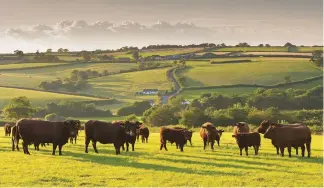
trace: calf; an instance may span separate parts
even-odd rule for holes
[[[148,143],[149,131],[150,130],[146,127],[142,126],[139,128],[139,134],[141,137],[142,143],[145,143],[146,140],[146,143]]]
[[[203,140],[204,146],[204,150],[205,150],[208,143],[208,146],[210,142],[211,148],[213,151],[214,149],[214,144],[216,139],[217,142],[219,147],[219,145],[220,139],[224,131],[222,130],[217,130],[215,126],[211,123],[209,122],[207,122],[203,124],[200,130],[200,135]]]
[[[163,128],[160,129],[160,141],[161,145],[160,146],[160,150],[162,150],[163,146],[166,151],[168,151],[166,145],[167,141],[173,143],[175,142],[177,146],[179,146],[181,152],[183,152],[183,148],[186,141],[185,134],[184,136],[184,131],[181,129],[175,129],[163,127]]]
[[[78,123],[77,130],[74,135],[71,135],[70,139],[70,143],[73,144],[73,140],[74,140],[74,144],[76,144],[76,142],[78,135],[79,131],[81,128],[81,122],[78,120],[77,119]]]
[[[10,138],[11,130],[11,125],[9,124],[5,124],[4,126],[5,136],[9,136]]]
[[[248,147],[249,147],[253,146],[255,153],[255,155],[258,155],[258,153],[260,145],[261,140],[260,135],[259,133],[255,132],[253,133],[245,133],[232,135],[232,137],[235,137],[239,148],[240,148],[240,154],[242,157],[242,152],[243,148],[245,148],[246,156],[248,156]]]
[[[132,146],[132,151],[134,151],[134,147],[135,145],[137,134],[136,136],[136,131],[138,130],[140,125],[142,124],[138,122],[138,121],[134,123],[132,122],[126,121],[125,124],[125,129],[126,133],[125,137],[126,147],[126,151],[129,151],[129,144],[133,145]]]

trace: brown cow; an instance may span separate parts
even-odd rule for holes
[[[263,120],[258,128],[258,132],[264,134],[271,124],[272,127],[273,126],[281,127],[285,126],[292,127],[307,127],[304,125],[299,123],[291,124],[286,124],[270,123],[270,121],[268,120]],[[279,146],[274,138],[273,140],[272,138],[272,144],[276,149],[277,155],[279,155]],[[294,147],[296,151],[296,155],[298,155],[298,147],[305,147],[303,143],[302,145],[292,145],[292,147]]]
[[[125,129],[126,133],[125,137],[126,147],[126,151],[129,151],[129,144],[133,145],[132,146],[132,151],[134,151],[135,141],[136,143],[136,137],[137,137],[136,133],[142,123],[141,123],[137,121],[134,123],[129,121],[125,121]]]
[[[223,132],[225,131],[221,130],[217,130],[215,126],[211,123],[209,122],[207,122],[203,124],[200,130],[200,135],[203,140],[204,146],[204,150],[206,149],[206,145],[210,143],[211,145],[211,149],[214,150],[214,144],[216,139],[217,142],[219,147],[219,142]]]
[[[70,143],[73,144],[73,139],[75,144],[76,144],[77,137],[80,129],[81,129],[81,122],[78,120],[77,119],[78,123],[77,130],[74,135],[73,134],[70,138]]]
[[[75,133],[78,121],[72,120],[68,120],[61,122],[52,122],[40,120],[30,119],[21,119],[16,123],[16,127],[15,141],[17,144],[20,136],[23,141],[22,143],[24,152],[26,154],[30,154],[28,150],[28,145],[32,144],[32,143],[36,144],[45,143],[53,143],[53,150],[52,155],[55,155],[55,151],[58,145],[59,149],[59,155],[62,155],[62,148],[68,141],[69,137]]]
[[[255,155],[258,155],[258,153],[261,141],[260,134],[256,132],[252,133],[238,133],[231,136],[236,138],[236,141],[240,150],[240,154],[242,157],[242,149],[245,148],[246,156],[248,156],[248,147],[254,146],[253,147],[255,151]]]
[[[163,146],[166,151],[168,151],[166,145],[167,141],[174,143],[175,142],[177,146],[179,146],[181,152],[183,152],[183,148],[186,141],[185,134],[184,136],[184,131],[181,129],[175,129],[163,127],[160,130],[160,141],[161,145],[160,146],[160,150],[162,150]]]
[[[5,136],[9,136],[10,137],[11,132],[11,128],[12,128],[10,124],[5,124],[4,126]]]
[[[136,122],[138,125],[139,123],[139,126],[136,130],[136,136],[137,142],[139,142],[140,130],[141,125],[142,127],[142,123],[137,121]],[[143,143],[144,143],[144,142],[143,141]]]
[[[141,137],[142,143],[145,143],[145,140],[147,144],[148,143],[149,131],[149,129],[147,127],[143,126],[142,125],[139,129],[139,134]]]
[[[120,154],[120,148],[125,142],[125,138],[126,130],[124,126],[124,123],[120,122],[115,122],[113,123],[94,120],[89,120],[89,121],[85,123],[85,153],[88,153],[88,146],[91,140],[95,152],[98,153],[98,151],[96,145],[97,142],[104,144],[113,143],[115,148],[116,154]]]
[[[192,140],[191,142],[192,136],[193,131],[191,130],[185,129],[187,128],[178,127],[174,127],[174,129],[183,129],[184,130],[184,134],[186,139],[186,145],[188,140],[189,141],[191,146],[192,146]]]
[[[247,123],[243,122],[237,122],[239,123],[235,123],[234,126],[233,135],[235,135],[245,133],[249,133],[249,127]]]
[[[285,126],[269,126],[264,135],[264,137],[275,141],[276,146],[279,146],[281,152],[281,156],[284,156],[284,148],[287,147],[288,149],[289,157],[291,157],[291,147],[296,146],[300,146],[302,150],[302,157],[304,157],[305,149],[304,143],[305,144],[306,144],[307,151],[308,153],[308,157],[310,157],[310,153],[311,147],[310,149],[311,139],[311,133],[309,128],[305,126],[297,126],[293,127]]]

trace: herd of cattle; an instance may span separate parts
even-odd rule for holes
[[[302,124],[284,124],[272,123],[268,120],[263,120],[256,132],[251,132],[247,123],[243,122],[235,123],[234,128],[233,135],[240,150],[240,156],[244,148],[248,157],[248,148],[253,146],[256,156],[260,148],[261,140],[260,133],[264,134],[264,138],[271,139],[271,143],[276,149],[278,156],[280,148],[281,157],[284,156],[284,150],[287,146],[289,157],[291,157],[291,147],[295,148],[297,156],[299,146],[302,151],[302,158],[305,154],[305,144],[308,152],[308,157],[310,157],[311,143],[311,132],[309,128]],[[58,145],[59,150],[59,155],[62,155],[62,148],[68,141],[76,143],[78,134],[81,129],[81,122],[78,120],[69,120],[61,122],[51,122],[42,120],[30,119],[21,119],[16,122],[16,125],[12,126],[8,124],[4,125],[5,132],[5,136],[12,136],[12,150],[19,149],[18,145],[21,138],[24,154],[30,154],[28,150],[28,145],[34,144],[35,150],[39,150],[39,145],[44,146],[49,145],[49,142],[53,144],[52,154],[54,155]],[[85,135],[85,153],[88,153],[88,147],[91,140],[94,151],[98,153],[96,142],[103,144],[113,144],[117,155],[120,154],[120,149],[125,150],[124,146],[126,143],[126,151],[129,151],[129,144],[134,152],[136,140],[139,141],[139,136],[141,136],[142,143],[148,143],[149,129],[140,122],[121,121],[107,122],[95,120],[90,120],[84,125]],[[160,151],[164,148],[167,152],[167,142],[176,143],[176,148],[182,152],[188,140],[192,146],[191,140],[193,131],[179,127],[162,127],[160,130]],[[217,130],[215,126],[211,123],[207,122],[202,125],[200,129],[200,136],[203,141],[203,145],[204,151],[209,144],[213,151],[215,142],[219,145],[223,130]]]

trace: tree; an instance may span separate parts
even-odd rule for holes
[[[131,114],[125,117],[125,121],[137,121],[137,116],[135,114]]]
[[[48,49],[47,48],[46,53],[52,53],[52,49]]]
[[[286,83],[290,83],[291,81],[291,76],[288,75],[284,77],[284,79]]]
[[[135,51],[134,51],[132,55],[135,60],[138,61],[139,57],[139,51],[137,50]]]
[[[156,108],[156,109],[152,111],[148,117],[144,117],[146,118],[148,123],[154,126],[173,125],[177,124],[178,123],[178,119],[175,117],[174,113],[175,113],[172,107],[168,105],[163,105]]]
[[[19,50],[15,50],[14,53],[20,60],[24,55],[23,51]]]
[[[266,44],[265,47],[271,47],[270,44]]]
[[[90,61],[91,60],[91,56],[90,52],[84,51],[83,52],[82,50],[81,55],[85,61]]]
[[[22,97],[17,97],[10,100],[8,104],[3,108],[2,113],[3,116],[9,119],[13,119],[17,120],[21,118],[26,118],[31,117],[34,112],[34,110],[29,100],[24,96],[20,96]]]
[[[288,42],[283,46],[285,47],[294,46],[289,42]]]
[[[323,67],[323,51],[321,50],[317,50],[313,52],[312,55],[311,59],[310,60],[314,63],[315,63],[316,66]]]
[[[263,44],[259,44],[258,47],[264,47],[264,45]]]
[[[64,52],[64,49],[63,48],[59,48],[58,51],[60,53]]]
[[[66,53],[70,51],[67,49],[62,50]]]
[[[287,47],[288,52],[297,52],[298,50],[297,46],[293,45]]]

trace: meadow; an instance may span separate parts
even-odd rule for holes
[[[17,63],[15,64],[6,64],[0,65],[0,71],[4,69],[8,70],[13,69],[30,68],[36,68],[49,66],[58,65],[63,65],[67,63]]]
[[[155,50],[157,49],[151,50],[144,50],[140,51],[140,55],[143,57],[146,57],[154,55],[158,55],[162,56],[173,55],[182,54],[191,53],[203,50],[203,48],[180,48],[176,49],[172,48],[171,49],[167,49]]]
[[[31,102],[33,106],[39,106],[44,107],[45,104],[49,102],[58,102],[62,100],[84,101],[96,101],[101,99],[90,97],[80,96],[74,95],[60,94],[48,92],[36,91],[29,90],[19,89],[8,88],[0,87],[0,109],[2,109],[10,100],[11,99],[15,97],[26,96]]]
[[[187,61],[187,68],[178,72],[177,75],[185,77],[186,80],[184,86],[187,87],[193,87],[214,86],[221,85],[244,84],[254,84],[271,85],[284,82],[284,76],[290,76],[291,81],[295,81],[322,75],[322,71],[314,65],[306,58],[250,58],[253,62],[241,63],[234,63],[221,65],[219,64],[210,64],[209,62],[199,61]],[[226,61],[220,57],[219,59],[213,59],[210,61]],[[239,58],[241,59],[250,59],[248,58]],[[237,58],[230,58],[233,59],[239,59]],[[227,61],[231,59],[226,59]]]
[[[240,52],[238,51],[245,52],[288,52],[287,47],[278,46],[270,47],[257,47],[254,46],[250,47],[229,47],[219,48],[213,51],[231,52]],[[298,47],[297,50],[297,52],[312,52],[316,50],[323,50],[323,47]]]
[[[148,144],[136,143],[134,152],[123,152],[117,156],[112,145],[97,144],[99,154],[95,154],[90,143],[88,154],[84,153],[84,132],[82,131],[76,145],[67,144],[63,147],[62,156],[51,156],[51,146],[41,147],[39,151],[35,151],[32,146],[28,147],[32,155],[24,155],[22,151],[11,151],[11,138],[0,135],[0,168],[1,174],[0,178],[1,186],[10,186],[14,187],[21,186],[78,186],[82,187],[101,186],[127,186],[135,187],[144,186],[148,187],[153,186],[227,186],[245,187],[252,186],[271,186],[318,187],[323,185],[323,151],[322,136],[314,135],[312,141],[312,154],[311,158],[296,156],[294,148],[292,158],[277,156],[269,140],[262,138],[260,151],[258,156],[254,156],[253,149],[249,148],[249,156],[240,156],[235,140],[231,137],[231,133],[224,133],[221,139],[220,146],[216,146],[213,152],[209,148],[204,152],[202,142],[197,132],[193,133],[193,146],[185,146],[183,153],[177,150],[174,145],[167,145],[169,151],[159,150],[159,133],[151,133]]]

